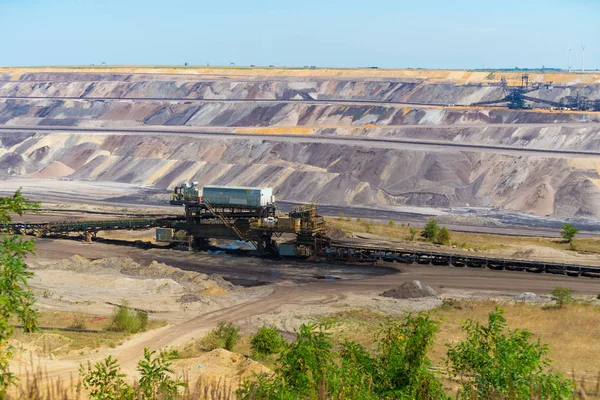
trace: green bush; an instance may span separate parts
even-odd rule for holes
[[[394,220],[390,219],[388,222],[388,225],[392,227],[396,225],[395,224]]]
[[[526,330],[506,330],[506,322],[501,309],[497,308],[489,314],[487,327],[471,320],[465,322],[462,329],[468,334],[465,340],[453,346],[449,346],[447,364],[451,373],[456,377],[472,376],[472,379],[465,380],[458,398],[467,400],[473,398],[490,399],[528,399],[532,398],[555,399],[571,399],[574,387],[573,382],[563,378],[560,374],[547,370],[551,361],[546,358],[549,348],[538,340],[532,341],[533,334]]]
[[[217,337],[213,329],[206,334],[198,343],[198,349],[202,351],[211,351],[218,348],[223,348],[223,344],[221,340]]]
[[[230,322],[225,322],[223,321],[218,323],[217,327],[210,331],[205,336],[200,342],[200,346],[203,350],[210,351],[219,348],[223,348],[231,352],[239,340],[240,336],[238,327]]]
[[[126,375],[122,373],[117,361],[110,356],[99,362],[95,363],[93,367],[88,360],[87,369],[82,365],[79,366],[79,373],[81,380],[81,386],[89,392],[89,397],[92,399],[102,400],[117,399],[132,400],[137,398],[134,391],[131,387],[125,380]]]
[[[573,289],[571,288],[557,286],[552,290],[551,295],[552,300],[555,301],[558,307],[562,307],[567,304],[574,302],[573,295]]]
[[[273,377],[258,377],[245,380],[237,395],[244,399],[270,398],[275,399],[311,399],[321,398],[344,399],[431,399],[448,399],[442,389],[442,384],[429,369],[431,364],[426,355],[428,349],[432,344],[438,324],[423,313],[416,316],[409,315],[402,321],[388,320],[377,337],[379,342],[378,351],[373,356],[361,345],[348,341],[343,344],[339,352],[335,351],[327,325],[302,325],[297,332],[297,339],[285,347],[279,360],[280,364]]]
[[[282,336],[276,328],[271,326],[263,326],[256,334],[251,337],[251,344],[253,353],[260,356],[274,354],[280,351],[284,344],[284,341]]]
[[[409,235],[408,239],[411,241],[414,241],[417,233],[418,232],[417,229],[413,228],[409,228]]]
[[[174,381],[171,377],[174,371],[171,368],[171,358],[175,354],[172,352],[161,352],[157,355],[155,351],[150,351],[144,348],[144,359],[138,363],[137,369],[140,373],[141,377],[139,381],[139,389],[142,399],[173,399],[178,393],[178,388],[185,385],[180,379]]]
[[[123,301],[121,305],[116,308],[110,320],[107,330],[116,332],[135,333],[145,330],[148,319],[148,315],[146,312],[129,309],[127,301]]]
[[[421,236],[426,240],[431,241],[435,240],[438,234],[439,230],[439,226],[436,219],[431,219],[429,220],[428,220],[425,226],[423,231],[421,232]]]
[[[448,245],[450,242],[451,237],[451,233],[446,227],[442,227],[437,234],[435,241],[435,243],[443,245]]]
[[[117,361],[110,356],[92,366],[89,361],[86,367],[79,365],[79,373],[82,387],[87,390],[91,399],[100,400],[169,399],[178,398],[179,388],[185,386],[180,378],[173,380],[172,375],[171,362],[172,352],[163,352],[157,353],[144,348],[144,358],[138,363],[137,368],[140,374],[139,384],[135,388],[128,384]]]

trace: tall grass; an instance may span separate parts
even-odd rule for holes
[[[40,367],[33,372],[26,372],[21,378],[19,385],[9,392],[7,400],[82,400],[88,398],[87,394],[77,390],[81,381],[72,377],[67,380],[52,377]],[[213,379],[201,376],[192,383],[184,373],[183,378],[184,386],[175,400],[233,400],[237,398],[235,392],[239,384],[239,380],[223,378]],[[586,382],[573,375],[572,379],[578,384],[572,399],[587,400],[600,400],[600,371],[595,382]],[[324,393],[320,393],[319,399],[331,399]],[[535,395],[531,400],[548,400]],[[142,398],[137,384],[135,384],[138,398]],[[250,397],[257,400],[261,398],[261,396]],[[497,400],[508,400],[498,396]],[[479,400],[475,395],[471,400]]]

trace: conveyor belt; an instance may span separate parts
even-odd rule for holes
[[[40,223],[14,223],[0,226],[0,231],[4,231],[13,234],[25,234],[38,236],[42,236],[50,234],[58,234],[76,232],[85,232],[94,233],[99,231],[116,230],[142,230],[160,227],[168,227],[184,218],[182,217],[165,217],[161,218],[154,218],[132,219],[89,221],[90,220],[72,222],[68,221]]]
[[[528,272],[561,274],[575,276],[581,276],[600,277],[600,266],[561,263],[530,260],[523,260],[477,256],[426,251],[370,246],[364,246],[338,242],[334,242],[325,248],[323,256],[329,259],[343,261],[374,262],[378,260],[393,262],[440,265],[460,267],[485,268],[503,270],[524,271]]]
[[[547,273],[577,276],[600,277],[600,266],[561,263],[540,261],[485,257],[481,256],[448,253],[373,246],[364,246],[351,243],[335,242],[326,241],[325,245],[318,250],[318,255],[330,260],[349,262],[375,262],[379,260],[390,262],[411,263],[433,265],[441,265],[459,267],[484,268],[503,270],[523,271],[535,273]],[[33,223],[15,223],[2,226],[0,230],[12,234],[22,234],[39,236],[74,233],[93,233],[109,230],[142,230],[160,227],[176,227],[185,221],[185,217],[179,216],[139,219],[92,221]]]

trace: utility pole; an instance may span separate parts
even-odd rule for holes
[[[582,42],[581,46],[582,50],[582,72],[585,72],[585,47]]]
[[[570,45],[569,44],[568,53],[568,72],[571,72],[571,53],[572,49]]]

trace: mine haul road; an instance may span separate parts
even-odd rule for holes
[[[305,134],[281,134],[239,133],[235,132],[240,129],[252,129],[259,132],[262,127],[192,127],[184,129],[180,127],[169,129],[164,127],[156,128],[90,128],[66,126],[0,126],[0,131],[16,131],[62,133],[68,132],[88,134],[137,135],[159,135],[202,136],[208,138],[220,139],[224,138],[305,143],[328,143],[366,147],[374,147],[390,149],[403,149],[410,148],[411,150],[442,151],[446,150],[478,152],[493,152],[518,156],[548,156],[560,158],[565,157],[595,157],[600,156],[600,152],[581,150],[566,150],[493,145],[481,145],[444,141],[382,138],[372,137],[340,136],[332,136]],[[456,127],[456,125],[441,126],[415,125],[399,125],[398,128],[433,128]],[[461,125],[461,127],[471,127],[475,126],[490,127],[514,127],[515,124],[484,124],[479,125]],[[556,124],[556,126],[581,126],[582,124]],[[584,126],[597,125],[600,129],[600,123],[589,123]],[[518,126],[539,126],[539,124],[524,124]]]

